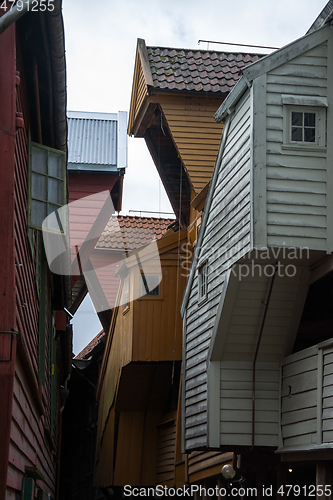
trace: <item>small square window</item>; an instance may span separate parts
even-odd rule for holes
[[[141,277],[141,292],[142,296],[159,296],[159,288],[160,276],[158,275],[148,275],[142,274]]]
[[[291,141],[295,142],[316,143],[316,113],[308,112],[299,112],[291,111]]]
[[[283,143],[282,147],[286,149],[307,150],[320,150],[325,148],[326,142],[326,114],[327,100],[323,98],[310,96],[282,95],[283,113]]]
[[[207,280],[208,266],[207,262],[204,262],[199,268],[198,274],[199,280],[199,301],[207,296]]]

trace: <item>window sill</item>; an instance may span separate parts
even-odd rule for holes
[[[205,303],[206,303],[208,299],[208,295],[207,294],[203,297],[202,297],[199,299],[197,304],[198,306],[199,307]]]
[[[326,146],[315,145],[299,144],[301,145],[295,144],[282,144],[282,150],[297,151],[302,151],[309,152],[307,151],[318,152],[326,152]]]
[[[129,312],[130,308],[128,305],[123,311],[122,314],[125,315]]]

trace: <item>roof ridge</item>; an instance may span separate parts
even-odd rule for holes
[[[197,48],[199,49],[187,48],[172,47],[162,46],[154,46],[150,45],[145,47],[148,49],[157,49],[183,51],[188,51],[207,52],[223,54],[234,54],[251,55],[255,56],[257,55],[262,56],[267,54],[261,52],[237,51],[227,51],[219,50],[207,49],[203,49]]]

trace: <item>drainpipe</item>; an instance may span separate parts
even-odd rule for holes
[[[252,445],[249,451],[251,451],[254,449],[255,427],[255,393],[256,371],[256,363],[259,349],[262,337],[264,327],[269,305],[272,291],[277,270],[278,266],[276,262],[274,273],[272,278],[266,303],[265,308],[258,339],[255,353],[253,361],[252,387]]]
[[[22,5],[22,9],[18,10],[18,4],[15,5],[3,15],[0,19],[0,34],[4,32],[4,31],[21,17],[28,11],[30,10],[32,3],[33,0],[25,0]]]

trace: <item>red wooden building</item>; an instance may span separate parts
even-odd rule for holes
[[[69,208],[71,250],[73,269],[72,285],[73,289],[73,299],[70,309],[71,315],[75,313],[89,289],[90,294],[105,330],[108,331],[111,317],[109,305],[95,271],[104,263],[92,261],[92,253],[96,244],[110,217],[115,211],[119,212],[121,207],[123,180],[127,164],[127,113],[120,111],[116,113],[103,113],[68,111],[68,154]]]
[[[71,331],[63,308],[69,304],[70,284],[66,278],[52,275],[48,269],[42,241],[41,225],[44,218],[66,202],[66,160],[67,138],[66,109],[66,73],[61,0],[52,2],[54,9],[43,12],[27,12],[12,24],[2,6],[0,24],[0,219],[2,248],[0,254],[0,497],[7,500],[34,498],[38,491],[39,498],[56,498],[60,463],[60,432],[61,418],[71,363]]]

